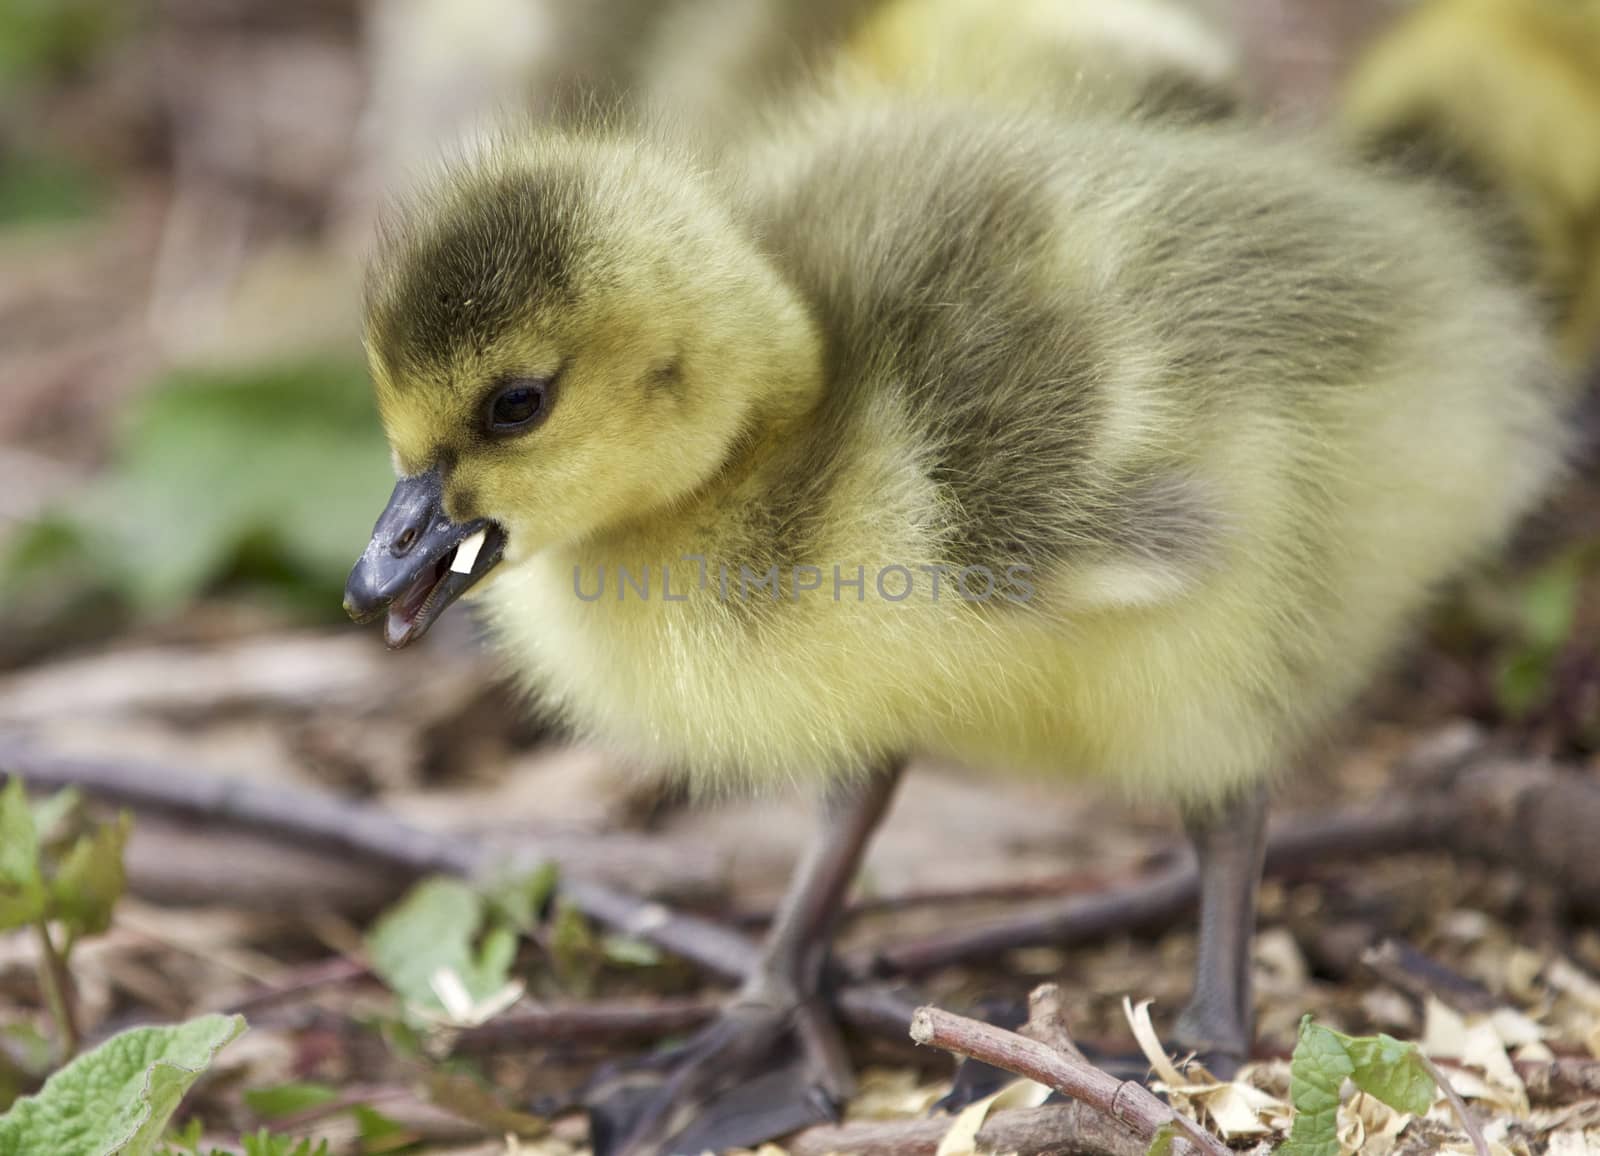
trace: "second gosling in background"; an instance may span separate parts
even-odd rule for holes
[[[1535,312],[1480,242],[1474,223],[1442,196],[1243,128],[1171,125],[1106,111],[1046,115],[854,92],[821,97],[775,128],[766,145],[708,166],[635,134],[526,132],[471,152],[394,212],[373,265],[366,317],[373,379],[401,481],[347,590],[352,614],[384,618],[392,645],[414,640],[452,599],[473,587],[509,664],[594,739],[707,782],[828,782],[827,828],[797,874],[758,969],[724,1016],[647,1081],[621,1084],[596,1149],[635,1154],[751,1145],[828,1112],[849,1092],[849,1076],[821,991],[832,920],[906,758],[926,754],[1172,800],[1183,811],[1201,856],[1202,914],[1195,991],[1177,1038],[1225,1067],[1250,1049],[1249,942],[1263,843],[1263,783],[1287,770],[1393,651],[1438,586],[1498,543],[1562,468],[1568,391]],[[649,574],[650,597],[614,582]]]

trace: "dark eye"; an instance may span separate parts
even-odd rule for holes
[[[519,379],[503,386],[490,396],[485,413],[485,423],[488,433],[495,435],[507,435],[516,433],[530,427],[543,417],[547,408],[547,383],[541,380]]]

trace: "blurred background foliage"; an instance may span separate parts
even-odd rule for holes
[[[171,613],[226,580],[281,594],[286,610],[317,620],[339,614],[340,590],[352,559],[351,544],[364,536],[392,484],[384,441],[371,412],[363,370],[358,363],[308,362],[259,368],[174,372],[128,403],[106,469],[64,504],[26,526],[12,542],[3,579],[20,598],[39,588],[62,591],[86,575],[93,577],[88,594],[110,592],[139,614]]]
[[[131,6],[107,0],[5,0],[0,5],[0,85],[13,86],[22,83],[69,79],[87,72],[99,54],[114,45],[131,14]]]

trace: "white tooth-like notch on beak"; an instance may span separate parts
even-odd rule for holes
[[[473,570],[486,537],[486,530],[481,529],[459,543],[449,568],[455,573],[470,574]]]

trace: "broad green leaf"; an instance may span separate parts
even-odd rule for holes
[[[125,419],[106,475],[70,505],[50,513],[31,534],[26,526],[0,559],[0,588],[26,606],[54,588],[113,594],[145,614],[166,612],[225,579],[264,585],[329,616],[339,613],[338,592],[393,482],[387,449],[372,407],[364,369],[355,363],[335,359],[245,370],[179,373],[137,397]],[[102,516],[107,507],[119,510],[116,520]]]
[[[20,1100],[0,1121],[0,1156],[148,1156],[155,1148],[173,1113],[192,1084],[209,1066],[218,1051],[246,1030],[243,1017],[210,1015],[173,1026],[138,1028],[119,1034],[54,1074],[36,1096]]]
[[[249,545],[310,582],[338,587],[362,547],[393,480],[388,454],[372,409],[364,372],[352,364],[309,364],[238,374],[181,375],[146,397],[126,428],[114,480],[133,518],[123,520],[128,580],[136,600],[146,606],[169,607],[222,575]]]
[[[1344,1045],[1353,1065],[1351,1079],[1357,1087],[1397,1111],[1414,1115],[1425,1115],[1438,1095],[1435,1081],[1424,1064],[1417,1046],[1381,1034],[1374,1037],[1344,1038]]]
[[[0,795],[0,931],[28,925],[42,918],[46,911],[47,893],[40,866],[38,840],[33,813],[19,777],[11,775]]]
[[[412,1009],[430,1014],[441,1014],[445,1007],[434,989],[434,979],[442,969],[455,973],[472,1001],[483,1001],[505,987],[516,948],[516,934],[503,926],[488,926],[489,905],[475,889],[457,879],[435,878],[421,882],[375,924],[366,938],[371,967]]]
[[[1290,1138],[1281,1150],[1282,1156],[1339,1156],[1340,1148],[1337,1137],[1337,1115],[1343,1082],[1353,1073],[1354,1066],[1338,1033],[1314,1023],[1309,1015],[1301,1020],[1298,1040],[1291,1059],[1291,1099],[1296,1112]]]

